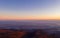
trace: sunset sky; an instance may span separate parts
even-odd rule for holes
[[[60,19],[60,0],[0,0],[0,20],[41,20],[54,19]]]

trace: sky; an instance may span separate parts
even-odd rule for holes
[[[0,0],[0,20],[42,20],[55,19],[60,19],[60,0]]]

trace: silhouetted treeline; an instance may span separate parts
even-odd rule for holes
[[[60,38],[60,32],[56,32],[51,34],[49,34],[45,31],[41,29],[33,30],[21,30],[9,29],[0,29],[0,38]]]

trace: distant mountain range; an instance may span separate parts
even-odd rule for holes
[[[16,29],[44,29],[51,28],[55,28],[60,29],[60,21],[0,21],[0,28],[6,28],[11,29],[9,28]]]

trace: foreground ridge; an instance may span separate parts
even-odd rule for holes
[[[60,38],[59,34],[60,32],[58,34],[57,32],[55,33],[49,34],[45,31],[41,29],[39,29],[27,30],[26,29],[24,30],[20,29],[22,30],[10,29],[0,29],[0,38]]]

